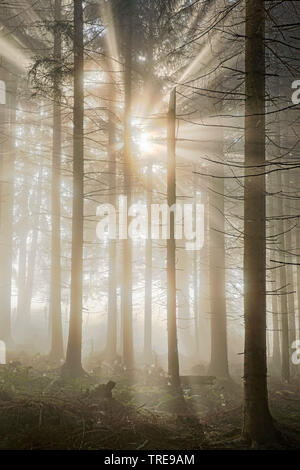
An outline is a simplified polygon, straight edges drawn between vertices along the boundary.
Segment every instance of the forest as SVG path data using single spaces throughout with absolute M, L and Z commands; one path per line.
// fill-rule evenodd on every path
M 133 451 L 300 450 L 300 178 L 300 2 L 285 0 L 0 0 L 0 450 L 98 450 Z

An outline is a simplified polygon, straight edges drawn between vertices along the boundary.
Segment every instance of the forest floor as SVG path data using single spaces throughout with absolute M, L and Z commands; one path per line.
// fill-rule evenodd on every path
M 110 371 L 107 367 L 90 370 L 88 376 L 74 380 L 61 378 L 59 367 L 53 369 L 46 359 L 38 356 L 28 366 L 25 361 L 14 361 L 0 367 L 0 449 L 38 449 L 68 449 L 96 450 L 105 449 L 128 450 L 161 450 L 248 449 L 247 444 L 240 439 L 242 416 L 242 388 L 240 382 L 230 381 L 215 381 L 209 385 L 192 385 L 184 389 L 184 400 L 172 393 L 161 369 L 152 368 L 136 371 L 134 378 L 119 370 Z M 285 437 L 282 443 L 269 447 L 275 449 L 291 449 L 300 448 L 300 381 L 285 385 L 275 382 L 270 382 L 270 408 L 279 428 Z M 116 385 L 110 397 L 109 387 L 103 386 L 110 381 L 114 381 Z

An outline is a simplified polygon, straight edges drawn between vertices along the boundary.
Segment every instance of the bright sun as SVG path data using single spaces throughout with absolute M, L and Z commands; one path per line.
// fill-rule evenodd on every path
M 151 153 L 153 150 L 153 144 L 149 135 L 149 134 L 142 132 L 141 132 L 138 137 L 137 140 L 137 144 L 141 152 L 146 153 Z

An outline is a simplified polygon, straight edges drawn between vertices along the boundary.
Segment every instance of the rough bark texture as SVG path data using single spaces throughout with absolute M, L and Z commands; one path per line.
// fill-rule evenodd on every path
M 272 441 L 275 437 L 275 430 L 268 405 L 266 347 L 266 226 L 265 219 L 266 215 L 265 196 L 265 176 L 248 176 L 260 171 L 259 166 L 264 165 L 265 159 L 265 55 L 264 40 L 265 18 L 264 3 L 259 0 L 246 0 L 246 6 L 245 85 L 246 98 L 245 107 L 245 171 L 246 177 L 244 181 L 244 281 L 245 285 L 244 300 L 245 331 L 244 372 L 244 411 L 243 436 L 252 443 L 261 443 Z

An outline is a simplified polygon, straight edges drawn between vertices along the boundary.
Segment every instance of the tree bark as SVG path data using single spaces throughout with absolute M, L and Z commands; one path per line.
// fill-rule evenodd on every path
M 176 304 L 176 252 L 175 229 L 175 216 L 174 211 L 171 211 L 170 218 L 170 236 L 167 242 L 167 303 L 168 335 L 168 372 L 172 386 L 176 389 L 180 387 L 179 366 L 177 335 Z M 171 92 L 168 117 L 168 134 L 167 138 L 168 148 L 167 186 L 167 198 L 169 209 L 176 203 L 176 137 L 175 133 L 176 129 L 176 88 Z
M 293 266 L 288 264 L 287 263 L 286 267 L 287 287 L 286 285 L 287 294 L 287 304 L 288 308 L 287 312 L 288 316 L 289 336 L 289 341 L 288 356 L 290 372 L 291 375 L 295 375 L 296 371 L 296 367 L 290 359 L 291 353 L 291 346 L 296 338 L 296 323 L 295 314 L 294 279 Z M 284 219 L 284 250 L 290 253 L 293 251 L 292 240 L 292 229 L 291 225 L 288 220 Z M 289 176 L 289 172 L 285 171 L 283 177 L 285 191 L 290 187 Z M 291 202 L 288 200 L 285 206 L 285 216 L 293 215 L 290 206 Z M 285 259 L 289 262 L 293 262 L 293 256 L 285 252 Z
M 259 173 L 265 162 L 265 49 L 264 44 L 265 16 L 264 3 L 259 0 L 246 0 L 246 33 L 245 56 L 245 153 L 244 206 L 244 286 L 245 343 L 244 360 L 244 407 L 243 436 L 252 443 L 262 443 L 269 442 L 275 439 L 276 434 L 268 404 L 266 346 L 266 215 L 265 192 L 265 176 L 249 176 L 255 172 Z
M 12 283 L 13 242 L 13 219 L 14 197 L 14 171 L 16 154 L 15 150 L 13 133 L 14 133 L 16 117 L 16 99 L 17 83 L 11 76 L 9 82 L 9 86 L 7 94 L 7 107 L 9 126 L 9 135 L 7 143 L 7 157 L 3 165 L 3 173 L 5 173 L 5 183 L 2 181 L 1 200 L 2 209 L 1 212 L 1 217 L 4 222 L 1 226 L 1 258 L 0 281 L 1 317 L 0 315 L 0 339 L 5 341 L 8 350 L 13 344 L 11 322 L 11 313 L 12 309 L 11 305 Z
M 199 300 L 198 296 L 199 292 L 198 281 L 199 255 L 198 251 L 195 250 L 194 254 L 193 263 L 193 281 L 194 303 L 193 307 L 194 314 L 195 346 L 195 351 L 197 358 L 199 354 L 199 345 L 200 347 L 199 341 L 199 337 L 200 333 L 199 328 Z
M 272 338 L 273 342 L 272 361 L 272 372 L 275 374 L 280 373 L 281 369 L 281 363 L 280 340 L 280 335 L 279 328 L 280 330 L 279 319 L 279 301 L 277 289 L 279 288 L 279 274 L 278 268 L 271 270 L 271 287 L 272 295 L 271 302 L 272 324 Z M 270 216 L 274 217 L 276 216 L 274 200 L 274 196 L 269 196 L 271 197 L 270 204 Z M 276 233 L 278 224 L 274 220 L 272 223 L 273 225 L 270 231 L 270 236 L 272 237 L 276 236 Z M 272 240 L 273 244 L 276 241 Z
M 116 281 L 117 277 L 116 260 L 116 252 L 117 248 L 116 244 L 116 240 L 109 240 L 109 272 L 108 305 L 107 341 L 106 346 L 106 354 L 108 362 L 112 362 L 115 360 L 117 353 L 117 292 Z M 115 114 L 114 99 L 115 101 L 114 85 L 112 85 L 108 114 L 109 125 L 108 146 L 109 168 L 109 189 L 110 193 L 109 198 L 109 203 L 115 206 L 116 198 L 115 194 L 116 188 L 116 154 L 115 149 L 116 143 Z
M 210 340 L 211 334 L 209 334 L 209 329 L 211 326 L 210 321 L 209 280 L 209 221 L 208 198 L 208 191 L 206 185 L 202 184 L 201 195 L 201 202 L 204 206 L 204 245 L 201 250 L 199 264 L 199 359 L 205 357 L 210 348 Z
M 148 221 L 148 236 L 146 240 L 145 267 L 145 309 L 144 332 L 144 360 L 146 364 L 152 364 L 152 250 L 151 227 L 151 215 L 152 193 L 152 163 L 149 163 L 147 171 L 147 199 Z
M 53 127 L 52 156 L 51 202 L 52 210 L 51 257 L 51 275 L 50 298 L 50 310 L 49 312 L 51 324 L 51 342 L 50 357 L 55 360 L 60 360 L 64 358 L 62 324 L 61 301 L 61 224 L 60 220 L 61 210 L 60 206 L 61 202 L 61 190 L 60 186 L 61 182 L 61 148 L 62 144 L 61 127 L 61 87 L 59 72 L 55 75 L 54 82 Z M 62 59 L 62 54 L 61 33 L 58 24 L 61 20 L 61 0 L 55 0 L 55 8 L 54 57 L 55 64 L 58 68 Z
M 124 73 L 125 83 L 125 96 L 124 119 L 124 182 L 128 207 L 130 207 L 131 201 L 132 156 L 131 153 L 131 118 L 132 96 L 132 4 L 132 0 L 128 0 L 128 5 L 126 18 L 127 22 L 125 53 L 125 69 Z M 127 369 L 132 369 L 134 364 L 133 334 L 132 319 L 132 247 L 131 240 L 127 237 L 123 241 L 122 245 L 123 255 L 122 288 L 121 308 L 123 341 L 123 360 L 124 364 Z
M 28 252 L 27 267 L 24 296 L 22 303 L 23 316 L 26 322 L 28 329 L 28 325 L 31 325 L 31 307 L 33 295 L 34 281 L 35 272 L 36 268 L 36 258 L 38 247 L 39 228 L 40 222 L 40 211 L 42 196 L 42 179 L 43 171 L 42 167 L 40 167 L 38 176 L 36 192 L 34 196 L 32 220 L 33 224 L 30 248 Z
M 226 311 L 225 274 L 225 238 L 224 233 L 225 229 L 224 216 L 224 190 L 223 167 L 221 163 L 217 173 L 220 178 L 213 180 L 213 191 L 209 191 L 209 267 L 210 289 L 210 307 L 211 329 L 211 357 L 209 369 L 209 374 L 222 378 L 226 378 L 229 376 L 228 365 L 227 338 Z
M 297 312 L 298 332 L 298 339 L 300 339 L 300 264 L 297 264 L 296 275 L 297 273 L 297 302 L 298 308 Z M 298 226 L 297 225 L 296 232 L 296 239 L 297 255 L 299 256 L 300 242 L 300 227 Z M 299 263 L 299 258 L 298 256 L 297 259 L 297 263 Z
M 83 215 L 84 203 L 83 199 L 84 157 L 84 145 L 83 128 L 84 106 L 83 73 L 84 75 L 83 34 L 83 9 L 82 0 L 74 0 L 74 99 L 73 118 L 74 122 L 73 131 L 73 202 L 72 225 L 72 251 L 71 274 L 71 288 L 70 317 L 69 332 L 66 359 L 63 371 L 72 376 L 79 376 L 83 374 L 82 363 L 82 281 L 83 259 Z
M 281 378 L 283 382 L 288 383 L 290 380 L 290 370 L 289 357 L 290 349 L 289 329 L 288 306 L 288 299 L 287 272 L 285 263 L 286 257 L 284 252 L 286 244 L 284 223 L 283 219 L 279 219 L 278 223 L 279 243 L 278 241 L 279 259 L 281 263 L 279 270 L 280 284 L 280 303 L 281 325 L 281 349 L 282 353 L 281 370 Z M 283 217 L 284 213 L 283 200 L 281 193 L 278 198 L 278 206 L 279 216 Z M 278 191 L 281 191 L 282 185 L 282 175 L 279 170 L 277 173 L 277 185 Z
M 26 316 L 25 306 L 26 290 L 27 268 L 28 264 L 27 259 L 28 251 L 27 246 L 29 230 L 28 222 L 29 220 L 29 211 L 28 207 L 29 201 L 29 188 L 28 175 L 25 174 L 23 182 L 22 200 L 20 205 L 21 211 L 21 216 L 18 225 L 19 225 L 18 234 L 19 241 L 18 254 L 18 282 L 17 280 L 18 289 L 17 304 L 16 313 L 15 336 L 18 342 L 24 342 L 30 329 L 30 324 L 29 320 Z M 26 171 L 24 167 L 24 173 Z

